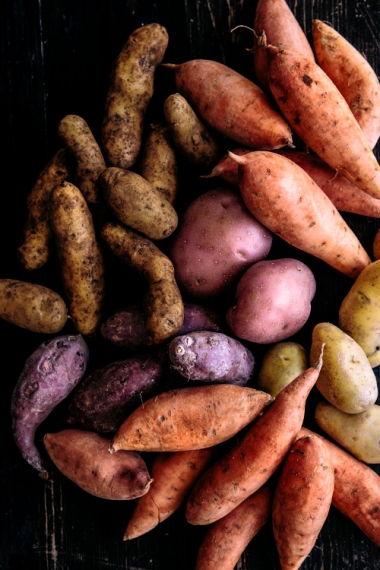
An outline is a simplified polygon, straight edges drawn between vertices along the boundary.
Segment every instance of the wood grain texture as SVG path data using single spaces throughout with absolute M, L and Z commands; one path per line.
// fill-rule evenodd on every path
M 157 22 L 167 27 L 170 39 L 165 61 L 178 63 L 195 58 L 216 59 L 254 80 L 252 58 L 246 48 L 252 46 L 252 33 L 245 29 L 230 30 L 240 24 L 253 26 L 256 0 L 157 0 L 153 2 L 133 0 L 81 0 L 5 0 L 0 7 L 0 106 L 3 140 L 1 160 L 2 172 L 1 277 L 32 280 L 62 292 L 56 260 L 31 275 L 16 260 L 25 214 L 25 199 L 37 176 L 59 145 L 57 130 L 58 123 L 65 115 L 73 113 L 83 117 L 98 138 L 112 62 L 131 32 L 144 23 Z M 134 504 L 101 500 L 86 494 L 52 468 L 50 480 L 44 482 L 22 459 L 12 439 L 9 410 L 11 393 L 26 359 L 45 338 L 0 321 L 3 368 L 1 410 L 4 431 L 0 469 L 2 485 L 0 504 L 0 570 L 157 570 L 192 570 L 205 529 L 187 525 L 182 509 L 148 534 L 130 542 L 123 542 L 122 537 Z M 312 18 L 328 21 L 364 54 L 379 76 L 380 72 L 380 4 L 375 0 L 288 0 L 289 5 L 310 40 Z M 380 570 L 380 550 L 344 517 L 332 508 L 315 547 L 302 566 L 304 570 L 327 570 L 349 568 L 353 570 Z M 275 239 L 271 253 L 271 258 L 296 256 L 313 270 L 317 280 L 317 290 L 309 321 L 293 339 L 309 348 L 312 326 L 321 321 L 337 322 L 339 306 L 352 281 L 323 264 Z M 267 524 L 250 544 L 237 565 L 238 570 L 279 570 L 271 528 Z M 183 164 L 178 211 L 182 212 L 191 199 L 220 182 L 199 179 L 199 172 Z M 369 253 L 380 221 L 346 214 L 345 218 Z M 160 119 L 164 98 L 174 90 L 169 70 L 159 69 L 157 75 L 157 89 L 147 118 Z M 112 262 L 113 295 L 107 309 L 114 309 L 120 301 L 130 278 L 130 272 L 117 262 Z M 91 370 L 119 357 L 119 352 L 103 345 L 101 337 L 90 338 Z M 36 437 L 40 443 L 44 431 L 62 427 L 64 405 L 41 428 Z M 318 396 L 312 394 L 308 403 L 307 423 L 314 430 L 313 412 Z

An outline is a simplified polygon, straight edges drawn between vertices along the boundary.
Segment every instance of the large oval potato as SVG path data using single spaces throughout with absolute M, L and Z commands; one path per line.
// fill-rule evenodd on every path
M 180 220 L 178 229 L 169 246 L 169 255 L 175 268 L 176 278 L 183 291 L 195 298 L 207 299 L 224 293 L 249 265 L 266 257 L 269 252 L 272 242 L 272 234 L 248 212 L 239 194 L 228 188 L 219 188 L 205 193 L 192 202 Z
M 316 386 L 325 398 L 334 406 L 344 412 L 356 414 L 364 411 L 374 404 L 378 395 L 376 378 L 371 366 L 363 350 L 358 343 L 336 326 L 330 323 L 323 322 L 316 325 L 313 330 L 310 357 L 311 362 L 318 357 L 323 344 L 324 348 L 323 365 Z
M 240 338 L 261 344 L 267 344 L 281 341 L 288 338 L 300 330 L 309 317 L 311 309 L 310 303 L 314 296 L 316 289 L 316 284 L 313 272 L 303 263 L 293 258 L 284 258 L 275 260 L 263 260 L 256 263 L 246 270 L 238 283 L 234 299 L 226 314 L 227 323 L 234 334 Z

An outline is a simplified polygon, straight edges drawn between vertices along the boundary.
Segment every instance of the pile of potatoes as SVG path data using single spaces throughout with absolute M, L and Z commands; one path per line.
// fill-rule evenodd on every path
M 373 368 L 379 365 L 380 237 L 375 237 L 372 260 L 339 211 L 380 217 L 380 167 L 372 151 L 380 133 L 380 84 L 366 60 L 329 25 L 315 20 L 313 51 L 285 1 L 259 0 L 255 19 L 253 55 L 257 84 L 218 62 L 198 59 L 179 64 L 163 63 L 169 39 L 166 29 L 158 23 L 143 25 L 130 35 L 113 65 L 105 105 L 100 141 L 96 141 L 84 118 L 74 115 L 64 116 L 57 127 L 62 145 L 40 174 L 28 196 L 26 224 L 16 256 L 31 276 L 30 282 L 0 279 L 0 317 L 32 332 L 51 336 L 28 358 L 14 391 L 11 404 L 13 435 L 23 458 L 45 478 L 53 465 L 88 493 L 109 500 L 137 500 L 123 538 L 128 541 L 149 531 L 186 503 L 186 518 L 191 525 L 209 525 L 195 567 L 233 569 L 250 540 L 270 518 L 282 568 L 299 568 L 313 546 L 333 504 L 380 547 L 380 478 L 367 464 L 380 464 L 378 388 Z M 304 347 L 291 339 L 307 324 L 319 282 L 309 267 L 297 257 L 297 251 L 316 257 L 354 281 L 339 310 L 339 323 L 319 322 Z M 129 298 L 113 314 L 106 314 L 107 295 L 113 294 L 106 267 L 114 257 L 127 266 L 143 288 L 140 299 Z M 177 211 L 180 160 L 190 161 L 205 179 L 219 179 L 220 185 L 191 199 L 182 213 Z M 147 109 L 154 95 L 155 70 L 160 65 L 173 74 L 176 91 L 165 100 L 161 123 L 146 125 Z M 120 352 L 120 358 L 88 373 L 91 355 L 86 341 L 96 335 Z M 64 295 L 32 282 L 33 271 L 44 266 L 52 255 L 58 259 Z M 49 414 L 63 401 L 67 402 L 66 427 L 57 433 L 46 433 L 41 447 L 34 436 Z M 325 438 L 304 426 L 306 401 L 312 390 L 320 395 L 314 416 Z M 281 239 L 293 248 L 294 257 L 270 258 L 273 239 Z M 358 79 L 349 91 L 334 73 L 338 70 Z M 255 352 L 259 346 L 266 350 L 261 363 Z M 148 468 L 144 454 L 155 454 Z

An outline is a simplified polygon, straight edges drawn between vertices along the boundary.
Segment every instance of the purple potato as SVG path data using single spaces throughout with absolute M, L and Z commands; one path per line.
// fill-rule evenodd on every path
M 34 440 L 36 430 L 58 404 L 65 399 L 78 383 L 84 374 L 88 363 L 89 355 L 88 346 L 81 335 L 64 335 L 42 343 L 37 349 L 27 360 L 13 392 L 11 402 L 12 429 L 16 443 L 23 457 L 32 467 L 41 472 L 41 476 L 47 477 L 46 468 Z
M 252 375 L 255 363 L 254 356 L 245 346 L 238 341 L 222 333 L 207 331 L 195 331 L 189 334 L 176 337 L 169 343 L 169 355 L 172 365 L 181 375 L 190 380 L 196 380 L 217 383 L 230 383 L 242 386 L 248 383 Z

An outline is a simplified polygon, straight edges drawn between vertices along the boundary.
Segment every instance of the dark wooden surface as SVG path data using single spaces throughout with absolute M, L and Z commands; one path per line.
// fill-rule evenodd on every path
M 44 268 L 32 274 L 26 272 L 17 262 L 16 255 L 24 221 L 26 196 L 40 171 L 58 147 L 57 122 L 68 113 L 80 114 L 98 137 L 111 65 L 131 31 L 145 23 L 158 22 L 167 27 L 170 39 L 165 62 L 180 62 L 193 58 L 217 59 L 253 79 L 251 55 L 244 49 L 253 43 L 248 30 L 229 31 L 238 24 L 252 26 L 256 0 L 204 0 L 110 1 L 6 0 L 0 6 L 0 103 L 2 150 L 0 278 L 14 278 L 37 282 L 62 291 L 55 259 Z M 133 503 L 104 501 L 88 495 L 53 469 L 49 481 L 43 481 L 22 459 L 13 441 L 9 410 L 11 393 L 27 357 L 45 338 L 1 321 L 0 325 L 1 351 L 1 419 L 0 570 L 169 570 L 173 569 L 192 570 L 205 529 L 187 525 L 182 509 L 147 535 L 128 543 L 122 541 L 122 537 Z M 380 71 L 380 6 L 376 0 L 290 0 L 289 4 L 310 39 L 312 18 L 327 20 L 364 54 L 379 75 Z M 380 570 L 380 550 L 347 519 L 333 508 L 312 553 L 302 565 L 305 570 L 328 570 L 333 569 Z M 317 322 L 326 320 L 336 324 L 339 304 L 352 283 L 331 268 L 275 240 L 271 257 L 292 256 L 304 260 L 315 273 L 318 287 L 309 322 L 294 338 L 308 348 L 312 328 Z M 250 544 L 236 567 L 240 570 L 272 570 L 279 569 L 270 528 L 268 524 Z M 112 267 L 111 298 L 107 310 L 129 301 L 133 291 L 129 272 L 116 262 Z M 179 210 L 211 185 L 211 181 L 201 181 L 197 171 L 184 165 L 181 178 Z M 344 215 L 370 254 L 374 236 L 380 221 L 352 215 Z M 152 119 L 161 118 L 161 102 L 173 89 L 170 76 L 161 69 L 157 74 L 157 91 L 150 111 Z M 88 339 L 91 353 L 91 369 L 120 357 L 97 337 Z M 59 408 L 38 433 L 61 426 Z M 306 421 L 313 427 L 312 410 L 316 400 L 311 397 Z

